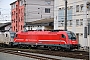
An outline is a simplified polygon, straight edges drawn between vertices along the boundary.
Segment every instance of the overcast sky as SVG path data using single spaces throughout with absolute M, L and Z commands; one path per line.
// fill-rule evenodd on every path
M 17 0 L 0 0 L 0 13 L 1 11 L 0 18 L 0 23 L 9 22 L 11 19 L 11 15 L 10 17 L 11 12 L 11 8 L 10 3 L 14 2 L 15 1 Z

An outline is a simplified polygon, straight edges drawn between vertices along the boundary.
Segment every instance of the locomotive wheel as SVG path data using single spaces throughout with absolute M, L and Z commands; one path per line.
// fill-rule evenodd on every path
M 61 50 L 61 47 L 57 47 L 57 50 Z
M 21 48 L 21 45 L 18 44 L 18 48 Z
M 55 47 L 51 46 L 53 47 L 48 47 L 50 51 L 51 49 L 53 51 L 54 50 L 58 50 L 58 47 L 53 46 Z
M 35 45 L 31 45 L 31 48 L 35 49 L 39 48 Z

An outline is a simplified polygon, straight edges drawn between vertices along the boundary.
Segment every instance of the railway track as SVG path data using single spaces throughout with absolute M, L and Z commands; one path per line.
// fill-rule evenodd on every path
M 48 57 L 41 56 L 30 54 L 25 53 L 15 50 L 13 52 L 13 49 L 7 49 L 3 50 L 5 49 L 0 49 L 0 52 L 12 54 L 22 56 L 32 58 L 40 60 L 59 60 L 61 59 L 57 59 Z
M 15 54 L 15 55 L 25 56 L 25 57 L 35 58 L 35 59 L 40 59 L 40 60 L 58 60 L 58 59 L 55 59 L 56 58 L 44 57 L 44 56 L 37 56 L 37 55 L 27 54 L 29 52 L 29 53 L 39 53 L 39 54 L 54 55 L 54 56 L 60 56 L 60 57 L 70 57 L 70 58 L 85 59 L 85 60 L 89 60 L 89 52 L 85 52 L 85 51 L 71 51 L 71 52 L 66 52 L 65 51 L 63 52 L 63 51 L 49 51 L 49 50 L 39 50 L 39 49 L 36 50 L 36 49 L 17 49 L 17 48 L 0 48 L 0 52 L 4 52 L 5 53 Z M 27 52 L 27 53 L 21 53 L 21 52 Z M 49 52 L 48 51 L 49 51 Z M 60 60 L 60 59 L 59 60 Z

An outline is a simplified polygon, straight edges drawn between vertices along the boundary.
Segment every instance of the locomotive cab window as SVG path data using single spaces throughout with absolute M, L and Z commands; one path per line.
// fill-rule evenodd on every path
M 14 36 L 17 37 L 17 34 Z
M 10 34 L 11 38 L 14 38 L 16 34 L 17 33 L 11 32 Z
M 69 39 L 74 40 L 76 40 L 76 37 L 74 33 L 72 32 L 67 32 Z
M 64 34 L 61 35 L 62 38 L 66 38 Z

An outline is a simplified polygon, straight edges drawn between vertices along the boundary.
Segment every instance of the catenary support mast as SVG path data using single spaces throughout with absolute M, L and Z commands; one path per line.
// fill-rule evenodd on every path
M 64 27 L 65 31 L 67 31 L 67 0 L 65 0 L 65 16 Z

